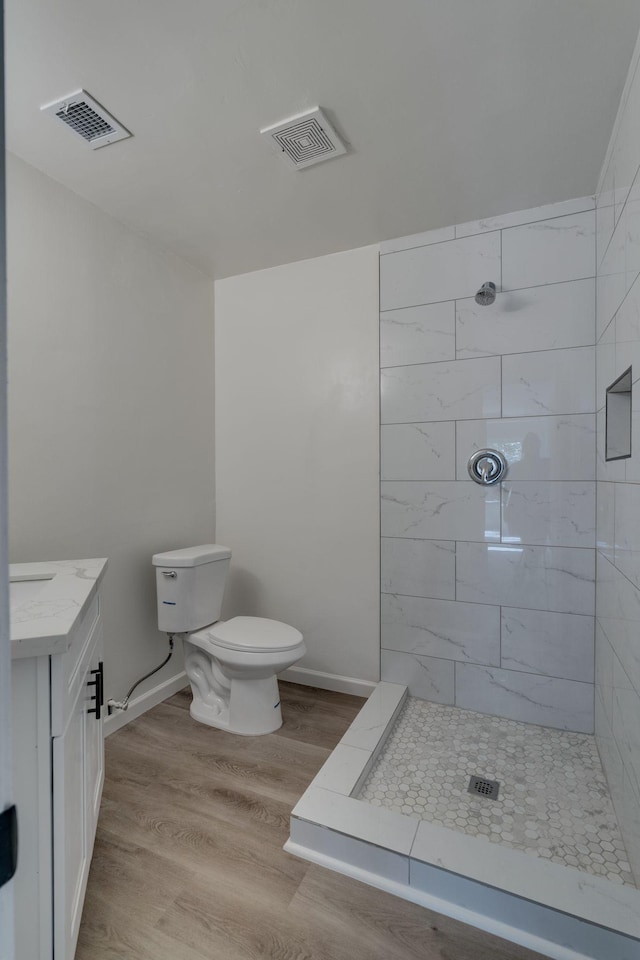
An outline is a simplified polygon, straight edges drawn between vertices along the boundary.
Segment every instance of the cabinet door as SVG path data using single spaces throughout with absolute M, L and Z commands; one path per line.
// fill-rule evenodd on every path
M 18 867 L 14 883 L 15 933 L 15 957 L 19 960 L 52 960 L 52 844 L 50 702 L 50 680 L 49 657 L 15 659 L 12 666 L 14 790 L 20 818 Z M 0 945 L 4 928 L 0 927 Z
M 54 897 L 54 960 L 73 960 L 79 928 L 90 863 L 102 782 L 102 744 L 97 741 L 102 739 L 102 721 L 90 712 L 96 705 L 91 699 L 98 688 L 88 684 L 96 678 L 90 671 L 97 668 L 99 659 L 96 643 L 92 642 L 80 666 L 83 678 L 62 735 L 53 738 L 53 825 Z

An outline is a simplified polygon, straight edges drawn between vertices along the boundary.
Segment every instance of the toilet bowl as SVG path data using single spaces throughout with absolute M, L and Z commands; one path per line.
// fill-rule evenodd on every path
M 258 735 L 273 732 L 283 725 L 276 674 L 297 662 L 306 652 L 302 633 L 278 621 L 254 617 L 237 617 L 225 622 L 220 622 L 184 637 L 185 669 L 193 690 L 193 699 L 190 709 L 191 716 L 200 722 L 244 735 Z
M 230 549 L 213 543 L 153 555 L 152 561 L 156 569 L 156 577 L 159 629 L 172 635 L 181 635 L 184 644 L 185 668 L 192 690 L 191 716 L 199 722 L 242 735 L 259 735 L 273 732 L 282 725 L 277 673 L 289 667 L 303 657 L 306 651 L 302 633 L 287 624 L 265 618 L 239 616 L 226 621 L 219 620 L 226 577 L 231 557 Z

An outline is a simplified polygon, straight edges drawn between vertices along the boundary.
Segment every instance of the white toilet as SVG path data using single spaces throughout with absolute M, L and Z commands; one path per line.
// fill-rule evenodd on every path
M 156 554 L 151 558 L 156 570 L 158 625 L 161 631 L 182 636 L 184 643 L 185 669 L 192 688 L 191 717 L 203 723 L 242 735 L 269 734 L 283 725 L 276 674 L 292 665 L 304 656 L 306 650 L 302 634 L 292 627 L 278 621 L 255 617 L 236 617 L 225 622 L 219 620 L 231 550 L 221 545 L 210 544 Z

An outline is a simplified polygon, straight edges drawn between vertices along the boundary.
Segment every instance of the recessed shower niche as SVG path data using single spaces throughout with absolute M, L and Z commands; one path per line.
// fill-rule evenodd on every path
M 627 458 L 631 457 L 631 422 L 632 400 L 632 368 L 630 367 L 606 389 L 606 429 L 605 460 L 609 461 Z

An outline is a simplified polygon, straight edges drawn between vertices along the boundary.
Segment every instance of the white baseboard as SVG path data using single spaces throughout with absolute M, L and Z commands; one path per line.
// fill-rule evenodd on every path
M 165 681 L 143 694 L 131 700 L 127 710 L 115 712 L 104 719 L 104 736 L 107 737 L 137 717 L 182 689 L 188 684 L 187 674 L 183 671 L 176 676 Z M 341 676 L 299 667 L 292 667 L 280 674 L 280 679 L 296 683 L 368 698 L 378 684 L 376 682 Z
M 278 677 L 285 681 L 353 695 L 368 698 L 376 687 L 377 682 L 331 674 L 302 667 L 294 666 L 282 672 Z
M 126 711 L 117 711 L 105 718 L 103 728 L 105 738 L 106 737 L 185 687 L 188 683 L 187 674 L 183 671 L 176 676 L 164 681 L 145 693 L 131 700 Z

